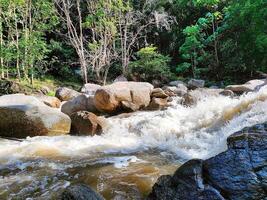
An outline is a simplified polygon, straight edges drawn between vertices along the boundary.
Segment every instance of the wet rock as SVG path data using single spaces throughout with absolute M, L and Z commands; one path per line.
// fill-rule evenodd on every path
M 160 110 L 166 108 L 168 105 L 168 98 L 159 98 L 153 97 L 152 100 L 147 109 L 150 110 Z
M 192 90 L 190 91 L 183 96 L 183 104 L 187 106 L 191 106 L 194 105 L 200 100 L 204 98 L 214 97 L 218 97 L 223 90 L 224 89 L 218 89 L 202 88 L 198 88 L 194 90 Z
M 82 87 L 81 92 L 86 94 L 89 95 L 94 95 L 97 90 L 101 88 L 101 86 L 97 84 L 87 83 L 89 84 L 86 84 Z
M 153 97 L 160 98 L 166 98 L 169 96 L 160 88 L 156 88 L 154 89 L 153 90 L 151 95 L 152 99 Z
M 156 184 L 153 187 L 152 193 L 148 196 L 147 200 L 170 200 L 168 199 L 179 200 L 224 200 L 224 199 L 217 190 L 210 186 L 205 184 L 202 174 L 203 168 L 203 160 L 190 160 L 179 168 L 172 177 L 170 176 L 164 176 L 160 177 Z
M 266 199 L 267 197 L 267 145 L 267 124 L 263 124 L 248 128 L 247 128 L 230 136 L 228 139 L 228 150 L 216 156 L 206 160 L 191 160 L 186 163 L 177 170 L 173 176 L 165 176 L 160 178 L 157 183 L 153 186 L 153 190 L 148 199 L 158 200 L 167 199 L 189 200 L 193 199 L 198 200 L 212 200 L 216 199 L 243 200 L 253 200 Z
M 169 86 L 173 86 L 177 87 L 178 85 L 182 85 L 186 86 L 186 83 L 182 82 L 184 81 L 180 81 L 176 80 L 178 81 L 172 81 L 168 83 Z
M 97 134 L 98 135 L 102 133 L 104 127 L 108 126 L 107 125 L 106 119 L 103 117 L 99 117 L 92 113 L 85 111 L 78 111 L 80 112 L 73 113 L 71 116 L 71 122 L 72 120 L 71 129 L 71 134 L 74 135 L 88 135 L 92 136 Z
M 204 80 L 192 79 L 188 82 L 188 88 L 190 89 L 203 88 L 205 85 L 205 81 Z
M 265 80 L 251 80 L 244 84 L 240 85 L 230 85 L 225 88 L 226 90 L 230 90 L 237 94 L 241 94 L 246 92 L 250 92 L 258 89 L 267 83 L 265 83 Z
M 94 102 L 96 107 L 99 111 L 109 113 L 113 113 L 123 109 L 121 102 L 124 101 L 130 102 L 134 104 L 139 109 L 144 108 L 148 106 L 150 102 L 150 95 L 154 87 L 150 84 L 145 82 L 117 82 L 110 85 L 101 87 L 100 89 L 96 91 L 96 93 L 94 97 Z
M 49 106 L 53 108 L 59 108 L 61 104 L 61 101 L 56 97 L 47 96 L 43 95 L 36 95 L 35 97 L 40 101 Z
M 63 192 L 61 196 L 61 200 L 104 200 L 104 198 L 99 194 L 89 187 L 83 184 L 79 184 L 71 186 L 70 186 L 66 188 L 64 192 Z
M 126 77 L 123 75 L 118 76 L 113 82 L 115 83 L 116 82 L 127 82 L 128 81 Z
M 171 86 L 173 87 L 168 86 L 165 86 L 162 88 L 167 95 L 170 96 L 180 96 L 180 97 L 185 95 L 186 94 L 188 90 L 186 86 L 182 84 L 178 84 L 177 86 Z
M 235 95 L 233 91 L 229 90 L 222 90 L 224 91 L 220 92 L 220 95 L 232 97 Z
M 87 111 L 95 113 L 97 113 L 97 110 L 94 104 L 94 96 L 90 96 L 82 94 L 76 97 L 69 101 L 63 103 L 61 107 L 61 111 L 66 114 L 70 116 L 73 113 L 80 111 Z
M 49 107 L 40 101 L 36 98 L 32 96 L 28 96 L 21 94 L 16 94 L 14 95 L 7 95 L 0 97 L 0 136 L 19 138 L 24 138 L 28 136 L 32 137 L 37 136 L 48 136 L 61 135 L 69 133 L 71 121 L 69 117 L 57 109 Z
M 56 92 L 55 96 L 62 101 L 68 101 L 80 95 L 80 93 L 76 91 L 69 88 L 63 87 L 61 87 L 57 89 Z

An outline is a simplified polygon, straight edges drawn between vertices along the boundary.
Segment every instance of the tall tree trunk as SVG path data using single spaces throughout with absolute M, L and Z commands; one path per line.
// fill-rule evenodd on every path
M 3 50 L 3 32 L 2 19 L 2 15 L 1 17 L 2 9 L 0 5 L 0 64 L 1 74 L 1 78 L 4 78 L 4 65 Z
M 77 0 L 76 3 L 77 3 L 77 7 L 79 19 L 79 30 L 80 28 L 79 33 L 80 31 L 79 37 L 81 48 L 80 46 L 81 54 L 80 52 L 81 57 L 81 59 L 80 57 L 82 63 L 81 64 L 84 81 L 86 83 L 88 83 L 87 71 L 87 67 L 85 55 L 84 49 L 83 36 L 82 18 L 81 14 L 80 5 L 80 0 Z
M 16 40 L 16 52 L 17 50 L 16 57 L 16 62 L 17 76 L 20 81 L 21 79 L 20 67 L 19 64 L 20 66 L 19 61 L 19 52 L 20 54 L 19 45 L 19 36 L 18 25 L 16 12 L 15 8 L 16 9 L 14 5 L 14 10 L 13 10 L 14 12 L 15 24 Z

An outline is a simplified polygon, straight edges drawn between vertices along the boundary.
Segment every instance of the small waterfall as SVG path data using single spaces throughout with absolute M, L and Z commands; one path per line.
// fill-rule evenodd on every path
M 205 159 L 220 153 L 226 149 L 226 138 L 233 133 L 238 131 L 246 127 L 267 121 L 267 86 L 254 93 L 249 93 L 239 97 L 233 98 L 222 96 L 215 96 L 199 95 L 197 104 L 191 107 L 186 107 L 179 104 L 179 99 L 175 99 L 171 107 L 165 110 L 152 112 L 142 111 L 121 116 L 108 118 L 109 125 L 101 136 L 85 137 L 66 136 L 50 137 L 40 137 L 28 138 L 20 142 L 0 139 L 0 171 L 3 170 L 9 176 L 5 177 L 0 172 L 0 190 L 5 191 L 0 193 L 0 197 L 8 193 L 9 189 L 16 184 L 26 188 L 22 190 L 14 190 L 14 194 L 26 194 L 30 191 L 35 194 L 32 184 L 23 185 L 33 179 L 36 181 L 36 187 L 42 187 L 45 189 L 40 193 L 47 197 L 51 197 L 50 192 L 55 188 L 68 186 L 72 180 L 65 181 L 69 175 L 68 169 L 76 169 L 77 174 L 70 179 L 79 178 L 80 168 L 87 168 L 92 165 L 114 164 L 115 168 L 133 167 L 130 163 L 139 163 L 147 169 L 146 163 L 165 163 L 169 159 L 169 163 L 178 161 L 182 162 L 194 158 L 200 158 Z M 149 168 L 151 174 L 146 176 L 153 177 L 149 184 L 154 183 L 159 174 L 157 167 L 153 167 L 153 170 Z M 102 188 L 103 184 L 100 189 L 96 186 L 99 192 L 106 190 Z M 123 176 L 119 171 L 117 177 Z M 101 179 L 101 173 L 97 172 L 98 175 Z M 108 170 L 110 174 L 114 168 Z M 136 171 L 136 168 L 129 171 Z M 27 171 L 29 168 L 34 170 Z M 45 174 L 42 170 L 46 169 Z M 66 178 L 60 179 L 61 176 Z M 125 183 L 125 176 L 123 180 Z M 16 174 L 17 171 L 21 172 Z

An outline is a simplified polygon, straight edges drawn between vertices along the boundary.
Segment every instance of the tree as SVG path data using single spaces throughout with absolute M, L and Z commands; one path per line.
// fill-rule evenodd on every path
M 170 61 L 170 57 L 166 56 L 163 55 L 157 52 L 157 48 L 152 46 L 148 47 L 146 47 L 139 50 L 137 53 L 138 60 L 130 62 L 130 70 L 132 74 L 136 73 L 142 76 L 143 80 L 150 81 L 154 79 L 164 80 L 164 79 L 168 78 L 172 75 L 170 71 L 170 69 L 168 65 Z

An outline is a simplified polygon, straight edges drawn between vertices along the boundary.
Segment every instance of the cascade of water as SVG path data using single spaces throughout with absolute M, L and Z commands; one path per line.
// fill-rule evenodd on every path
M 172 163 L 179 161 L 183 161 L 194 158 L 208 158 L 226 150 L 226 138 L 233 133 L 246 127 L 267 121 L 267 86 L 254 93 L 250 93 L 236 98 L 221 96 L 199 96 L 197 104 L 191 107 L 185 107 L 174 101 L 172 106 L 166 110 L 150 112 L 144 111 L 133 113 L 126 116 L 108 118 L 109 125 L 101 136 L 85 137 L 66 136 L 50 137 L 42 137 L 26 138 L 23 142 L 0 139 L 0 181 L 0 198 L 12 195 L 44 195 L 45 198 L 49 197 L 59 189 L 68 186 L 72 180 L 78 179 L 83 170 L 92 170 L 89 166 L 102 166 L 106 164 L 114 164 L 115 168 L 105 168 L 99 171 L 98 167 L 94 168 L 96 174 L 89 177 L 97 176 L 100 186 L 96 186 L 98 191 L 106 191 L 107 187 L 122 192 L 127 189 L 113 188 L 117 184 L 106 185 L 108 181 L 102 177 L 118 177 L 113 180 L 121 180 L 121 184 L 125 184 L 125 180 L 134 185 L 141 176 L 133 178 L 136 171 L 142 169 L 143 177 L 140 183 L 136 183 L 137 187 L 143 188 L 143 180 L 151 177 L 145 187 L 149 189 L 160 174 L 157 167 L 167 162 Z M 128 166 L 124 173 L 114 170 L 118 168 L 124 168 Z M 134 166 L 128 164 L 136 162 L 140 164 Z M 35 193 L 38 188 L 42 188 L 40 192 Z M 156 167 L 147 164 L 152 162 Z M 73 171 L 73 177 L 69 175 Z M 10 193 L 10 187 L 14 191 Z

